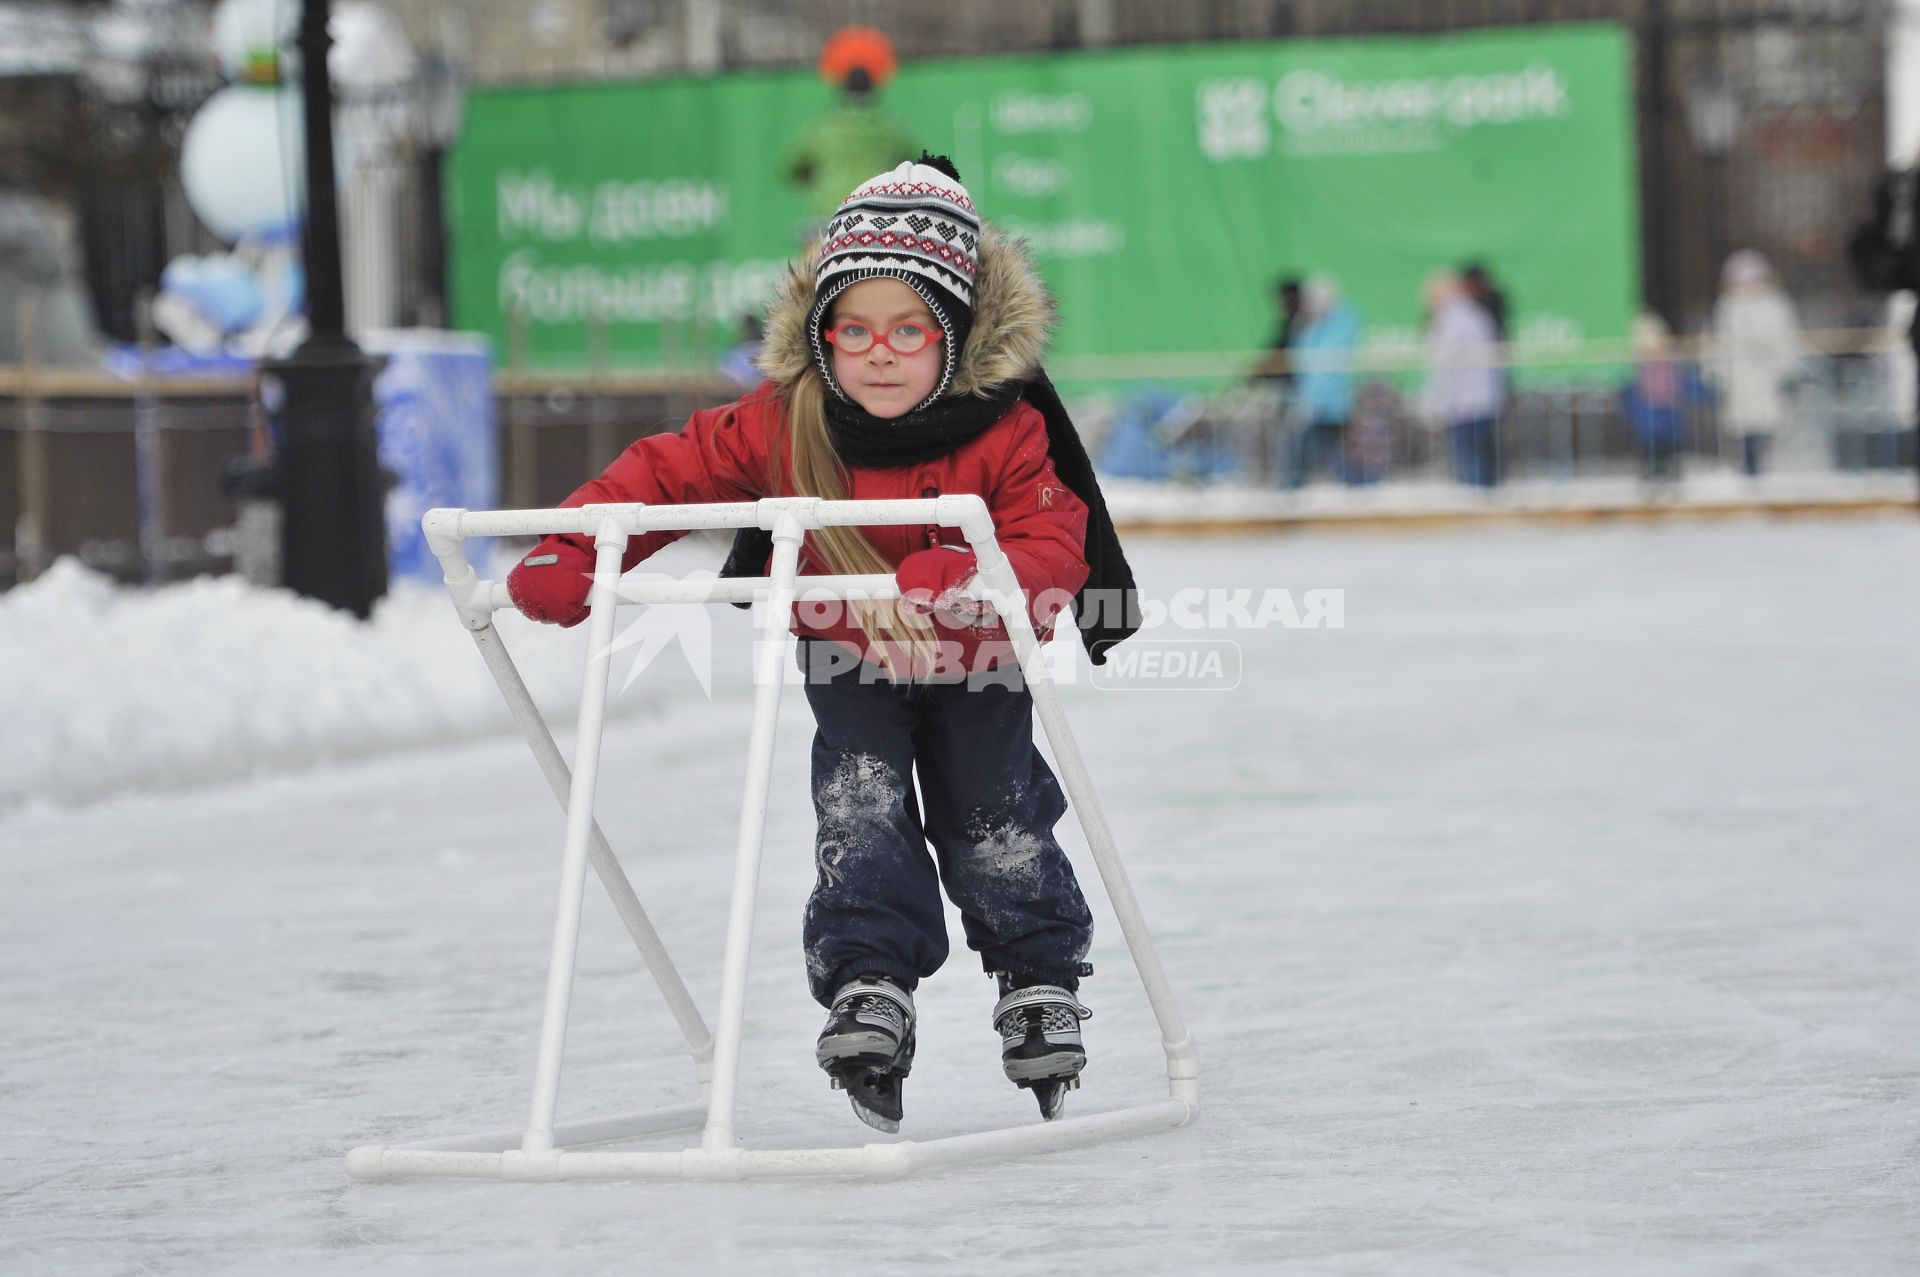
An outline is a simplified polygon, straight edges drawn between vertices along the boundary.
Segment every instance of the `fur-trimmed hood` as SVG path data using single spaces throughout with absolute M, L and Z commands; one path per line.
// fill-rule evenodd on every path
M 1025 243 L 988 226 L 982 229 L 978 271 L 974 280 L 974 321 L 946 396 L 983 394 L 1012 380 L 1029 380 L 1041 366 L 1055 320 L 1054 301 L 1034 266 Z M 817 249 L 791 264 L 774 298 L 768 304 L 765 343 L 755 365 L 767 376 L 785 387 L 795 383 L 813 364 L 807 322 L 815 297 L 814 281 Z

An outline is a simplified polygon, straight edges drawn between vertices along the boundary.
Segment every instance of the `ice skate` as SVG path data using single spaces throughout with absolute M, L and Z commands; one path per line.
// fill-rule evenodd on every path
M 1093 1014 L 1064 986 L 1027 981 L 1003 972 L 996 977 L 1002 995 L 993 1012 L 993 1025 L 1001 1036 L 1003 1068 L 1009 1080 L 1033 1093 L 1044 1120 L 1055 1120 L 1063 1111 L 1066 1092 L 1079 1087 L 1079 1075 L 1087 1060 L 1079 1024 Z
M 903 1115 L 902 1086 L 911 1068 L 915 1047 L 914 1014 L 911 995 L 886 977 L 867 975 L 845 984 L 835 996 L 816 1046 L 816 1061 L 828 1073 L 835 1088 L 846 1091 L 855 1114 L 870 1127 L 890 1133 L 897 1132 Z

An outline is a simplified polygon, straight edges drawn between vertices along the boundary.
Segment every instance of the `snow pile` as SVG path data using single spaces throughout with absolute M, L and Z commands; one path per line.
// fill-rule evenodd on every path
M 0 810 L 33 798 L 84 801 L 125 789 L 228 779 L 511 729 L 509 712 L 443 591 L 414 583 L 398 584 L 368 622 L 285 591 L 258 590 L 236 577 L 208 577 L 151 590 L 129 589 L 64 559 L 39 579 L 0 596 L 0 723 Z M 576 718 L 585 627 L 559 633 L 506 611 L 495 619 L 547 721 L 565 729 Z M 632 714 L 667 695 L 658 680 L 627 687 L 616 668 L 610 714 Z

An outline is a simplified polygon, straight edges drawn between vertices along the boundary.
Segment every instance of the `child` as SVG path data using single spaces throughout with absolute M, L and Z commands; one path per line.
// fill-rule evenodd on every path
M 1077 999 L 1092 919 L 1053 829 L 1067 803 L 1032 740 L 1032 707 L 1003 624 L 974 590 L 975 558 L 954 529 L 895 526 L 810 532 L 800 554 L 801 574 L 893 572 L 902 594 L 899 604 L 797 607 L 793 627 L 818 729 L 812 752 L 817 878 L 802 925 L 810 993 L 829 1010 L 815 1056 L 870 1126 L 896 1131 L 915 1044 L 912 990 L 947 958 L 940 883 L 963 914 L 965 935 L 1002 994 L 993 1012 L 1007 1078 L 1032 1091 L 1051 1119 L 1086 1062 L 1079 1025 L 1090 1013 Z M 679 435 L 643 438 L 563 504 L 745 501 L 791 494 L 866 501 L 974 492 L 984 497 L 1042 638 L 1070 599 L 1093 661 L 1139 626 L 1133 584 L 1082 446 L 1040 365 L 1053 306 L 1021 244 L 982 227 L 957 174 L 943 157 L 924 156 L 861 184 L 830 219 L 817 254 L 794 268 L 770 308 L 761 387 L 734 403 L 696 413 Z M 583 620 L 593 558 L 590 537 L 546 537 L 508 577 L 513 602 L 530 618 L 567 625 Z M 771 537 L 754 529 L 737 536 L 727 574 L 764 573 Z M 682 534 L 659 531 L 630 541 L 625 569 Z
M 1669 328 L 1659 315 L 1645 310 L 1634 319 L 1631 336 L 1635 364 L 1632 377 L 1621 390 L 1622 410 L 1642 448 L 1642 479 L 1650 496 L 1666 495 L 1680 481 L 1679 464 L 1686 431 L 1686 411 L 1691 405 L 1711 401 L 1711 395 L 1693 365 L 1679 359 Z

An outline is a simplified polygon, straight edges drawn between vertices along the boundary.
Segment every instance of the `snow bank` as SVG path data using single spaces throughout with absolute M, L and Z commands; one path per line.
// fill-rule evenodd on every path
M 37 797 L 64 802 L 90 800 L 124 789 L 223 780 L 511 729 L 503 700 L 440 589 L 400 583 L 368 622 L 285 591 L 258 590 L 236 577 L 208 577 L 151 590 L 122 587 L 68 559 L 32 583 L 0 595 L 0 810 Z M 565 727 L 576 717 L 585 627 L 559 633 L 505 612 L 496 619 L 528 685 L 550 722 Z M 611 714 L 629 714 L 658 703 L 665 693 L 642 683 L 624 691 L 616 670 Z

